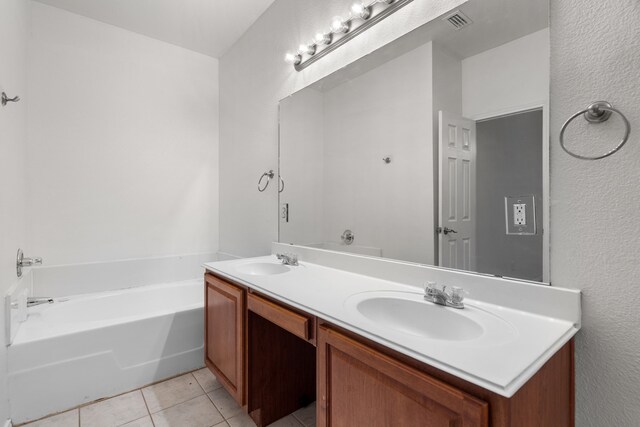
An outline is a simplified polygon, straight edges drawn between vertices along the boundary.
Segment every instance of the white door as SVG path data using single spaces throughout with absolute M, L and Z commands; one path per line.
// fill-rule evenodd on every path
M 458 115 L 440 111 L 439 118 L 439 266 L 468 270 L 475 270 L 476 200 L 476 173 L 475 169 L 476 155 L 476 123 Z

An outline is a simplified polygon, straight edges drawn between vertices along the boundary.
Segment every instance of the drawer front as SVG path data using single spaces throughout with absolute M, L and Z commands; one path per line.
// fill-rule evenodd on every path
M 266 319 L 293 334 L 305 340 L 311 340 L 313 337 L 313 317 L 301 314 L 257 295 L 249 293 L 247 303 L 248 309 L 254 313 Z

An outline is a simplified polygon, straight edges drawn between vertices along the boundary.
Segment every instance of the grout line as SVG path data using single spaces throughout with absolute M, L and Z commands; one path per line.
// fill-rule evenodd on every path
M 147 417 L 147 416 L 151 417 L 149 416 L 151 415 L 147 415 L 142 417 L 125 422 L 127 423 L 121 424 L 115 427 L 122 427 L 126 426 L 126 425 L 131 423 L 142 419 Z M 153 425 L 153 420 L 152 423 Z
M 151 413 L 149 409 L 148 404 L 144 395 L 144 393 L 142 393 L 142 389 L 140 389 L 140 393 L 142 394 L 143 400 L 148 413 L 148 415 L 151 421 L 153 427 L 155 427 L 155 424 L 151 415 Z
M 203 384 L 200 384 L 198 380 L 193 373 L 194 371 L 190 372 L 190 373 L 194 379 L 196 383 L 201 388 L 205 395 L 207 392 L 202 385 Z
M 226 422 L 228 418 L 224 416 L 218 407 L 213 400 L 211 396 L 207 393 L 205 393 L 205 394 L 214 407 L 223 418 L 223 422 Z

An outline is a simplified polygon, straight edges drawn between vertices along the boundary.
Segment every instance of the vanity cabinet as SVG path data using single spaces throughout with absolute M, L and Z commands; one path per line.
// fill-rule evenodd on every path
M 301 407 L 317 401 L 317 427 L 358 426 L 410 426 L 507 427 L 574 427 L 574 349 L 572 340 L 555 353 L 515 395 L 508 398 L 438 369 L 253 290 L 208 273 L 205 277 L 205 362 L 223 385 L 247 411 L 258 427 L 266 426 Z
M 380 344 L 326 322 L 319 322 L 317 352 L 317 427 L 360 425 L 375 426 L 434 426 L 547 427 L 574 427 L 574 380 L 573 339 L 564 346 L 510 399 L 390 349 Z
M 327 327 L 319 327 L 318 340 L 318 426 L 348 426 L 365 425 L 370 427 L 395 425 L 406 427 L 433 427 L 440 426 L 489 427 L 489 407 L 488 403 L 444 383 L 397 360 Z
M 213 373 L 240 405 L 245 405 L 245 379 L 246 301 L 246 289 L 218 278 L 211 274 L 205 274 L 205 364 Z

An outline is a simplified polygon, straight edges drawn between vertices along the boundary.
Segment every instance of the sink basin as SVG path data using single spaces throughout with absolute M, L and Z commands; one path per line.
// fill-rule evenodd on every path
M 351 296 L 345 304 L 353 309 L 360 316 L 370 322 L 375 323 L 376 327 L 423 338 L 450 341 L 468 341 L 477 339 L 481 337 L 498 337 L 499 341 L 516 337 L 516 332 L 510 324 L 499 317 L 484 310 L 469 306 L 463 309 L 458 309 L 437 305 L 424 300 L 421 293 L 405 292 L 381 291 L 383 292 L 367 292 Z
M 287 272 L 291 269 L 289 267 L 282 264 L 271 263 L 261 262 L 253 263 L 243 264 L 235 267 L 237 271 L 243 274 L 258 276 L 281 274 Z

